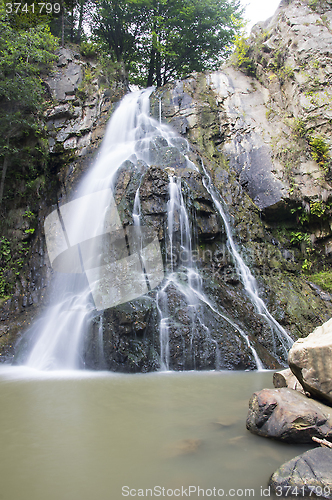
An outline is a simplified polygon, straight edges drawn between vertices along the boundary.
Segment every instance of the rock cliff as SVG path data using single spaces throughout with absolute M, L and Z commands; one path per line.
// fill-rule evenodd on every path
M 273 18 L 254 27 L 251 36 L 242 42 L 246 54 L 234 53 L 232 61 L 218 72 L 206 75 L 196 75 L 160 90 L 156 96 L 155 112 L 157 116 L 160 99 L 163 115 L 179 132 L 186 136 L 212 172 L 214 182 L 227 202 L 234 231 L 249 264 L 262 285 L 262 293 L 277 318 L 297 336 L 307 335 L 315 325 L 329 318 L 331 309 L 331 295 L 320 289 L 311 279 L 316 271 L 330 268 L 331 220 L 331 112 L 331 56 L 330 52 L 332 11 L 330 2 L 300 2 L 282 2 Z

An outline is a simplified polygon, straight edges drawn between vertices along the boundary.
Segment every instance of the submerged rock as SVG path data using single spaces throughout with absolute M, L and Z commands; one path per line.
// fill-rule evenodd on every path
M 308 451 L 294 458 L 281 466 L 270 478 L 269 484 L 273 493 L 280 497 L 301 497 L 332 499 L 332 450 L 327 448 L 317 448 Z
M 312 396 L 325 401 L 331 405 L 332 401 L 332 318 L 321 326 L 316 329 L 307 337 L 303 339 L 299 339 L 292 347 L 289 353 L 288 361 L 290 368 L 302 385 Z
M 184 439 L 177 442 L 173 443 L 169 445 L 167 450 L 166 455 L 170 457 L 174 457 L 178 456 L 196 454 L 201 446 L 203 442 L 199 439 Z
M 253 394 L 250 400 L 246 426 L 249 431 L 260 436 L 272 438 L 291 443 L 311 443 L 313 436 L 321 438 L 332 436 L 332 413 L 330 408 L 313 400 L 307 398 L 298 392 L 291 389 L 283 388 L 278 389 L 264 389 Z

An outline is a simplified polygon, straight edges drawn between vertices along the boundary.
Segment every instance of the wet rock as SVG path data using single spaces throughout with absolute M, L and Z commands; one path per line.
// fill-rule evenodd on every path
M 85 342 L 85 367 L 92 369 L 102 369 L 130 373 L 154 371 L 159 368 L 159 338 L 155 336 L 156 307 L 154 301 L 149 297 L 143 297 L 107 310 L 94 320 L 89 333 Z
M 279 389 L 264 389 L 253 394 L 249 403 L 249 410 L 246 423 L 247 429 L 253 433 L 258 435 L 292 443 L 311 443 L 313 436 L 322 438 L 332 436 L 332 414 L 330 408 L 311 399 L 307 398 L 295 390 L 284 388 Z
M 169 196 L 168 190 L 169 180 L 167 174 L 160 168 L 156 166 L 150 166 L 148 170 L 144 176 L 141 183 L 140 191 L 140 195 L 142 200 L 147 200 L 152 196 L 163 197 L 164 199 Z M 162 210 L 165 211 L 165 206 Z
M 294 458 L 281 466 L 271 477 L 269 483 L 272 493 L 274 493 L 279 497 L 299 497 L 332 499 L 332 450 L 327 448 L 320 447 L 308 451 Z
M 307 337 L 303 339 L 299 339 L 292 347 L 289 353 L 288 362 L 292 371 L 306 391 L 313 395 L 312 396 L 325 401 L 332 406 L 332 364 L 331 360 L 332 356 L 332 318 L 321 326 L 317 328 Z
M 202 214 L 201 210 L 200 213 L 196 216 L 196 220 L 198 232 L 199 236 L 208 237 L 215 236 L 221 232 L 221 225 L 216 214 L 211 214 L 207 217 Z

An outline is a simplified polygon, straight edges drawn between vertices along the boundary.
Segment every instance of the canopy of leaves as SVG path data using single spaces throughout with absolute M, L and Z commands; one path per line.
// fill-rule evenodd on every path
M 41 25 L 31 28 L 27 31 L 23 30 L 18 31 L 12 28 L 5 22 L 0 20 L 0 99 L 4 99 L 10 102 L 18 102 L 27 110 L 32 110 L 38 107 L 42 99 L 43 91 L 40 76 L 41 72 L 45 72 L 50 65 L 55 59 L 54 52 L 56 45 L 56 40 L 50 33 L 48 27 Z
M 114 60 L 125 62 L 129 71 L 131 82 L 150 85 L 154 84 L 161 85 L 172 79 L 181 78 L 194 71 L 215 70 L 229 53 L 236 34 L 240 31 L 242 11 L 238 0 L 97 0 L 93 24 L 93 32 L 96 40 L 102 43 Z
M 1 11 L 0 20 L 0 164 L 2 168 L 2 175 L 0 189 L 0 201 L 2 196 L 7 167 L 12 167 L 11 170 L 19 165 L 22 172 L 22 158 L 30 153 L 33 157 L 38 156 L 38 149 L 26 143 L 26 137 L 39 137 L 43 129 L 42 113 L 45 100 L 45 89 L 41 75 L 47 71 L 56 57 L 54 53 L 57 46 L 57 41 L 50 32 L 46 24 L 33 24 L 29 27 L 21 27 L 18 17 L 8 16 L 5 11 Z M 27 162 L 27 171 L 34 167 L 34 161 Z

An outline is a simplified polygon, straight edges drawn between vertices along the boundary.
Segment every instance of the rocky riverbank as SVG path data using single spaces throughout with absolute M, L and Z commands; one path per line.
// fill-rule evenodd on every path
M 316 448 L 301 455 L 281 466 L 270 478 L 270 486 L 277 496 L 289 496 L 332 498 L 332 429 L 331 371 L 332 337 L 332 318 L 305 338 L 297 341 L 290 350 L 288 358 L 290 369 L 273 375 L 275 390 L 265 389 L 254 393 L 249 402 L 249 410 L 246 425 L 249 431 L 260 436 L 271 438 L 291 443 L 313 443 L 313 438 L 320 441 L 324 448 Z

